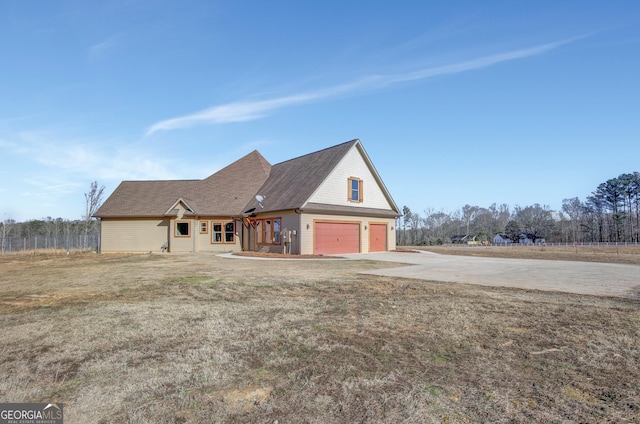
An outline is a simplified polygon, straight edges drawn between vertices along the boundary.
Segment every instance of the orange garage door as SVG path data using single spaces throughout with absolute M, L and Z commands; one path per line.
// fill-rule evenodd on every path
M 374 252 L 387 251 L 387 224 L 370 224 L 370 230 L 369 251 Z
M 318 222 L 317 222 L 314 225 L 314 254 L 331 254 L 356 253 L 360 253 L 360 225 L 357 223 Z

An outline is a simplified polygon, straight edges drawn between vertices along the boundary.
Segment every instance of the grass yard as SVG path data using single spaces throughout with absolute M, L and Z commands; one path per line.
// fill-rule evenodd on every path
M 65 402 L 65 423 L 197 423 L 201 422 L 292 423 L 367 422 L 384 423 L 575 422 L 592 423 L 640 422 L 640 301 L 632 300 L 358 275 L 358 271 L 394 266 L 386 262 L 326 260 L 258 261 L 247 259 L 224 259 L 205 254 L 177 255 L 38 255 L 0 256 L 0 402 Z

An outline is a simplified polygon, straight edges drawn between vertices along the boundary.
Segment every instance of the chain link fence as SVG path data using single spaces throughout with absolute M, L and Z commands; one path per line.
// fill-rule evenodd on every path
M 51 236 L 41 236 L 43 235 L 24 237 L 8 237 L 0 238 L 0 254 L 8 254 L 25 253 L 43 251 L 70 251 L 74 250 L 91 251 L 98 251 L 100 244 L 100 234 L 67 234 L 69 235 Z

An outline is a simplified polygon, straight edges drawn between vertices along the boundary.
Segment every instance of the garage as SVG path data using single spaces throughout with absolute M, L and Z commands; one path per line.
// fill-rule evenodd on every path
M 331 222 L 314 222 L 314 254 L 333 254 L 356 253 L 360 252 L 360 223 Z
M 387 250 L 387 224 L 370 224 L 369 245 L 369 252 L 379 252 Z

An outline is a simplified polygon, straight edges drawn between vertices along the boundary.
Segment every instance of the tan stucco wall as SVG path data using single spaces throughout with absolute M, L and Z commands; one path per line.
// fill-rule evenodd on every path
M 314 240 L 313 233 L 315 221 L 353 222 L 361 223 L 361 239 L 360 241 L 361 253 L 369 253 L 369 231 L 363 228 L 369 227 L 371 223 L 380 224 L 384 223 L 387 224 L 387 250 L 395 250 L 396 246 L 395 219 L 355 216 L 326 215 L 322 214 L 303 214 L 301 217 L 301 247 L 301 254 L 306 255 L 314 254 Z
M 159 219 L 138 219 L 132 220 L 102 219 L 101 224 L 101 252 L 160 252 L 162 244 L 168 240 L 169 226 L 169 220 Z

